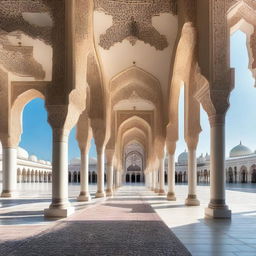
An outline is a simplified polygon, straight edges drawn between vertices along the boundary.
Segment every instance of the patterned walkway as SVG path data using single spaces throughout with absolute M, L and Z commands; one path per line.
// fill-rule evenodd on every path
M 13 241 L 1 244 L 0 249 L 1 255 L 70 255 L 114 256 L 116 255 L 121 256 L 129 255 L 143 256 L 141 255 L 154 256 L 161 255 L 186 256 L 190 254 L 182 244 L 170 230 L 161 220 L 149 204 L 144 201 L 140 191 L 127 190 L 125 187 L 118 191 L 114 198 L 103 201 L 86 209 L 78 211 L 74 215 L 67 219 L 60 221 L 33 237 L 25 239 L 22 241 Z

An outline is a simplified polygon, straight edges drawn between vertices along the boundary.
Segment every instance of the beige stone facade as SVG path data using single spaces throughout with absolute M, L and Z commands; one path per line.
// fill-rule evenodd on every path
M 174 158 L 176 143 L 179 138 L 178 129 L 178 102 L 181 86 L 185 86 L 185 138 L 188 149 L 188 196 L 185 203 L 189 205 L 199 205 L 196 193 L 197 172 L 196 167 L 196 151 L 200 130 L 200 103 L 208 115 L 211 128 L 211 148 L 210 165 L 211 195 L 209 206 L 205 212 L 207 217 L 220 218 L 230 218 L 231 214 L 225 201 L 225 116 L 229 106 L 229 96 L 234 84 L 234 72 L 229 63 L 230 52 L 229 37 L 235 30 L 240 29 L 246 32 L 250 59 L 249 68 L 256 77 L 256 49 L 255 45 L 256 25 L 256 4 L 254 0 L 173 0 L 141 1 L 119 0 L 115 1 L 101 0 L 25 0 L 12 1 L 0 0 L 0 137 L 3 147 L 3 187 L 2 196 L 11 196 L 15 190 L 17 149 L 22 131 L 21 117 L 24 106 L 33 99 L 38 97 L 44 99 L 53 135 L 52 174 L 52 203 L 45 213 L 46 217 L 61 217 L 73 213 L 68 200 L 68 138 L 71 128 L 77 126 L 77 138 L 81 152 L 81 192 L 77 200 L 89 200 L 88 181 L 88 151 L 91 138 L 94 137 L 97 151 L 97 197 L 111 196 L 114 188 L 120 186 L 128 161 L 132 167 L 136 165 L 142 169 L 147 186 L 164 196 L 164 155 L 168 153 L 168 200 L 175 200 L 175 183 Z M 106 159 L 107 189 L 105 194 L 104 188 L 104 171 Z M 126 157 L 133 154 L 138 157 L 134 163 Z

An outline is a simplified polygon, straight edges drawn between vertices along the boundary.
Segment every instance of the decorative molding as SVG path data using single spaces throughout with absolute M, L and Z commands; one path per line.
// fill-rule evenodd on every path
M 104 12 L 104 13 L 113 17 L 113 25 L 107 29 L 105 34 L 100 35 L 100 40 L 99 45 L 103 48 L 107 50 L 116 43 L 121 42 L 126 39 L 133 45 L 139 40 L 149 44 L 154 47 L 158 50 L 162 50 L 169 46 L 166 37 L 162 35 L 153 27 L 152 22 L 152 16 L 158 16 L 162 13 L 170 13 L 177 14 L 177 5 L 176 0 L 140 0 L 119 0 L 115 1 L 111 0 L 95 0 L 95 10 Z

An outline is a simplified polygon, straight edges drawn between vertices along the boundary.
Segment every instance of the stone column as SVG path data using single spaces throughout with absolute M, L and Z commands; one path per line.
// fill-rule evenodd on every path
M 15 148 L 7 147 L 3 147 L 3 157 L 2 155 L 3 163 L 2 161 L 3 166 L 2 179 L 2 184 L 3 188 L 2 190 L 1 197 L 12 197 L 15 191 L 17 182 L 17 169 L 16 165 L 17 159 L 17 149 Z
M 186 205 L 189 206 L 197 206 L 201 204 L 197 198 L 196 192 L 197 182 L 197 166 L 196 149 L 198 141 L 198 136 L 194 138 L 189 138 L 187 139 L 188 151 L 188 196 L 185 202 Z
M 109 196 L 113 196 L 113 161 L 114 151 L 107 150 L 106 152 L 107 162 L 107 184 L 106 195 Z
M 103 147 L 101 148 L 97 148 L 97 187 L 96 198 L 98 198 L 105 197 L 104 184 L 104 161 L 105 163 L 104 154 L 104 149 Z
M 81 158 L 80 173 L 80 193 L 77 199 L 79 201 L 90 201 L 91 199 L 91 197 L 89 191 L 89 183 L 88 179 L 89 169 L 89 157 L 88 150 L 80 150 L 81 154 Z
M 156 172 L 152 171 L 152 183 L 151 190 L 154 191 L 155 189 L 155 173 Z
M 175 201 L 176 200 L 175 193 L 175 158 L 176 142 L 169 142 L 167 141 L 168 159 L 168 175 L 167 173 L 168 179 L 168 187 L 167 200 L 171 201 Z
M 160 159 L 159 174 L 159 189 L 158 194 L 161 195 L 166 195 L 165 190 L 165 172 L 164 167 L 165 161 L 165 157 L 163 157 Z
M 56 217 L 54 218 L 62 217 L 66 217 L 74 212 L 74 208 L 70 204 L 68 200 L 68 136 L 68 132 L 62 129 L 55 128 L 53 131 L 53 141 L 52 164 L 52 202 L 49 208 L 44 210 L 45 217 Z
M 225 114 L 220 115 L 209 116 L 209 118 L 211 129 L 211 140 L 210 171 L 210 192 L 211 196 L 210 201 L 208 208 L 205 209 L 205 213 L 206 217 L 215 218 L 231 218 L 231 212 L 225 202 Z
M 155 173 L 155 191 L 154 189 L 155 193 L 157 193 L 159 192 L 159 170 L 156 170 Z

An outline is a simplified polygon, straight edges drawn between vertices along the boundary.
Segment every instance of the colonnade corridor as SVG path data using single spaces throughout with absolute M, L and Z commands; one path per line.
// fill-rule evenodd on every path
M 199 256 L 203 255 L 230 256 L 255 255 L 256 247 L 255 243 L 256 213 L 255 191 L 252 184 L 227 184 L 227 200 L 233 212 L 232 221 L 222 220 L 205 219 L 203 209 L 207 206 L 210 194 L 210 186 L 201 184 L 197 188 L 197 195 L 201 202 L 200 206 L 186 206 L 183 201 L 187 194 L 187 185 L 176 184 L 175 189 L 176 201 L 168 201 L 165 196 L 161 196 L 147 188 L 142 184 L 126 184 L 115 190 L 113 197 L 101 198 L 95 198 L 97 189 L 96 185 L 90 185 L 89 188 L 92 199 L 90 202 L 78 202 L 76 198 L 79 191 L 79 185 L 69 185 L 69 197 L 71 204 L 75 209 L 75 213 L 67 218 L 56 220 L 45 219 L 43 213 L 44 206 L 48 205 L 51 199 L 51 185 L 47 183 L 39 183 L 35 184 L 18 184 L 18 196 L 14 198 L 2 198 L 0 206 L 0 255 L 112 255 L 194 255 Z

